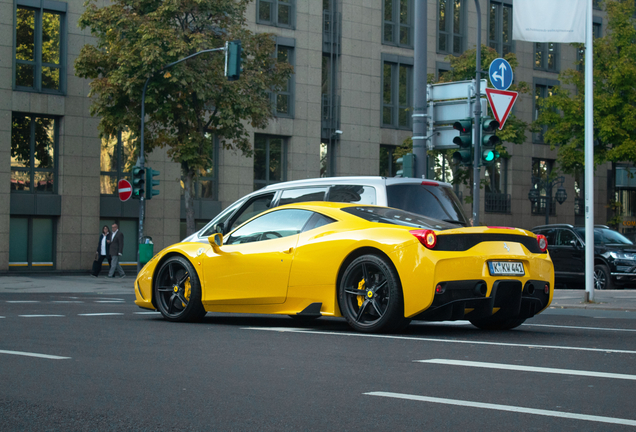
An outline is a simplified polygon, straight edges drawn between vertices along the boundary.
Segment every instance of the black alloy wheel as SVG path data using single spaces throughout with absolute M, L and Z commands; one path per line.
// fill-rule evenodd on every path
M 594 266 L 594 288 L 597 290 L 607 290 L 613 288 L 613 283 L 611 275 L 609 269 L 606 265 L 600 264 Z
M 338 294 L 340 310 L 350 326 L 356 330 L 364 332 L 388 332 L 398 330 L 410 322 L 404 318 L 403 296 L 400 281 L 396 271 L 390 261 L 376 255 L 364 255 L 357 258 L 348 265 L 340 282 Z
M 154 282 L 156 305 L 161 313 L 167 320 L 177 322 L 188 322 L 199 321 L 206 313 L 201 302 L 201 288 L 199 279 L 197 274 L 190 262 L 182 256 L 173 256 L 164 262 L 158 272 Z

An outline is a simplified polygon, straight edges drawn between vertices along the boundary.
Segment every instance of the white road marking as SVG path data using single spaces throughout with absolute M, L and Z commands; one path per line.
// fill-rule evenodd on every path
M 592 330 L 613 331 L 632 332 L 636 332 L 636 329 L 631 329 L 609 328 L 592 327 L 578 326 L 566 326 L 558 325 L 536 324 L 523 324 L 523 326 L 547 327 L 557 328 L 574 329 Z
M 636 426 L 636 420 L 583 414 L 567 412 L 529 408 L 517 406 L 503 405 L 451 399 L 422 396 L 388 392 L 368 392 L 363 395 L 384 397 L 442 404 L 494 410 L 526 414 L 530 414 L 569 419 L 632 426 Z
M 110 300 L 125 301 L 125 299 L 117 298 L 96 298 L 96 300 Z
M 160 314 L 160 312 L 156 311 L 150 311 L 146 312 L 134 312 L 133 314 L 147 315 L 150 314 Z
M 436 364 L 456 366 L 462 366 L 483 368 L 505 370 L 559 374 L 602 378 L 610 378 L 628 380 L 636 380 L 636 375 L 577 370 L 555 368 L 539 367 L 493 363 L 455 360 L 449 359 L 431 359 L 427 360 L 416 360 L 413 362 Z
M 50 303 L 65 303 L 63 304 L 70 303 L 85 303 L 82 301 L 73 300 L 71 301 L 53 301 Z
M 312 331 L 295 328 L 282 328 L 277 327 L 273 328 L 261 327 L 247 327 L 246 330 L 255 330 L 281 332 L 302 333 L 308 334 L 329 335 L 357 337 L 363 337 L 402 340 L 408 340 L 424 342 L 454 343 L 463 344 L 517 347 L 526 348 L 553 349 L 609 353 L 636 354 L 636 351 L 632 350 L 604 349 L 600 348 L 573 347 L 565 346 L 542 345 L 526 344 L 493 342 L 469 340 L 448 339 L 425 338 L 406 336 L 385 335 L 360 333 L 338 332 Z
M 24 356 L 41 358 L 48 359 L 60 360 L 63 359 L 69 359 L 72 357 L 65 357 L 43 354 L 27 352 L 13 351 L 4 350 L 0 350 L 0 354 L 6 354 Z
M 121 315 L 125 315 L 122 313 L 88 313 L 86 314 L 78 314 L 78 316 L 106 316 Z
M 30 315 L 19 315 L 19 317 L 33 318 L 42 317 L 65 317 L 65 315 L 49 314 L 34 314 Z
M 14 303 L 12 304 L 19 303 L 40 303 L 40 301 L 30 300 L 14 300 L 12 301 L 6 301 L 6 303 Z
M 95 303 L 122 303 L 125 301 L 123 300 L 102 300 L 98 301 L 95 301 Z

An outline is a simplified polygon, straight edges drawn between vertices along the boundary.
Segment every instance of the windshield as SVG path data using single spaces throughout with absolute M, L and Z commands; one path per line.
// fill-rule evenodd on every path
M 342 211 L 372 222 L 399 225 L 416 228 L 442 230 L 447 229 L 456 228 L 456 226 L 442 221 L 413 213 L 397 209 L 384 207 L 359 206 L 357 207 L 351 207 L 343 208 Z
M 461 204 L 459 200 L 451 188 L 447 186 L 412 184 L 398 184 L 387 186 L 387 203 L 389 207 L 397 208 L 428 217 L 448 222 L 460 224 L 464 226 L 468 226 L 468 219 L 464 213 Z
M 615 244 L 634 245 L 631 241 L 621 234 L 615 231 L 609 229 L 603 228 L 594 228 L 594 244 Z M 585 227 L 577 227 L 575 229 L 581 238 L 585 239 Z

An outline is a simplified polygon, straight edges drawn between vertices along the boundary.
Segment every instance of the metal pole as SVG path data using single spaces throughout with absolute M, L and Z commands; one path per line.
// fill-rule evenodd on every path
M 145 123 L 145 98 L 148 85 L 154 75 L 154 71 L 146 80 L 142 92 L 141 109 L 140 146 L 139 165 L 141 169 L 144 169 L 145 159 L 144 139 Z M 140 196 L 139 211 L 138 234 L 138 245 L 140 244 L 144 233 L 145 203 L 145 192 Z M 179 63 L 201 54 L 209 52 L 220 51 L 225 51 L 226 47 L 204 50 L 203 50 L 176 61 L 165 66 L 161 69 L 163 71 Z M 141 264 L 139 258 L 139 249 L 137 246 L 137 272 L 141 271 Z
M 414 29 L 414 78 L 412 127 L 413 153 L 415 155 L 414 174 L 414 178 L 426 178 L 428 175 L 427 169 L 428 165 L 427 156 L 426 138 L 427 126 L 427 0 L 415 0 L 414 11 L 415 22 Z
M 552 192 L 553 182 L 547 180 L 545 184 L 546 186 L 547 197 L 546 202 L 546 209 L 545 224 L 548 225 L 549 223 L 549 217 L 551 208 L 551 204 Z
M 477 32 L 476 55 L 476 73 L 475 94 L 474 117 L 474 147 L 473 170 L 473 197 L 472 214 L 473 226 L 479 225 L 480 201 L 480 190 L 479 186 L 480 180 L 480 170 L 481 130 L 481 113 L 480 92 L 481 70 L 481 13 L 479 0 L 475 0 L 475 4 L 477 13 Z
M 593 147 L 593 45 L 592 30 L 593 26 L 592 9 L 592 4 L 593 0 L 587 0 L 586 34 L 585 71 L 585 158 L 584 166 L 585 170 L 585 265 L 585 278 L 586 296 L 589 301 L 594 301 L 594 214 Z

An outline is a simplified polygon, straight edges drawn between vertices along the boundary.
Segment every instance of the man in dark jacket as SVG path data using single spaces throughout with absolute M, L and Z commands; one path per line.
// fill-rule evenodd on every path
M 124 237 L 123 233 L 118 230 L 118 226 L 115 222 L 112 227 L 112 233 L 111 233 L 109 250 L 108 252 L 111 257 L 111 265 L 108 277 L 113 278 L 116 271 L 120 278 L 124 278 L 125 274 L 119 262 L 123 252 L 124 242 Z

